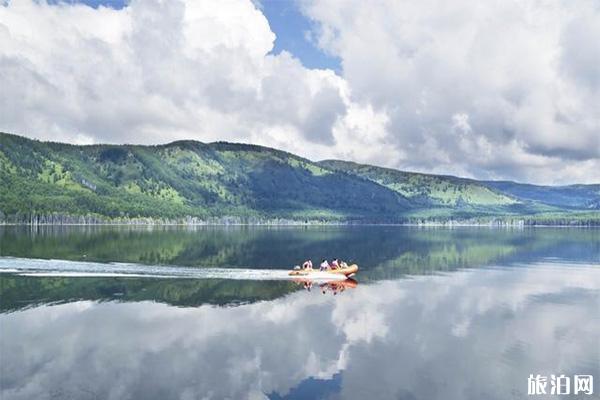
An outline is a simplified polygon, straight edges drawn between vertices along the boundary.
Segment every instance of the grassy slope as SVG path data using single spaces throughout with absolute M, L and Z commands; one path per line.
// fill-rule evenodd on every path
M 553 206 L 577 209 L 600 209 L 600 184 L 592 185 L 547 186 L 542 186 L 504 181 L 489 181 L 483 183 L 487 186 L 524 200 L 534 201 Z
M 415 216 L 431 216 L 446 217 L 458 212 L 465 213 L 510 213 L 522 211 L 533 211 L 531 206 L 524 203 L 517 198 L 489 188 L 477 181 L 449 176 L 442 176 L 400 171 L 391 169 L 336 160 L 328 160 L 320 162 L 323 167 L 339 170 L 365 178 L 387 187 L 408 198 L 420 207 L 411 213 Z
M 336 160 L 320 161 L 320 165 L 354 174 L 376 182 L 393 190 L 425 206 L 440 206 L 455 207 L 463 205 L 498 206 L 504 206 L 518 204 L 519 200 L 489 188 L 476 181 L 456 177 L 432 175 L 400 171 L 391 169 Z
M 586 219 L 590 218 L 599 219 L 596 211 L 600 206 L 600 185 L 575 185 L 560 187 L 554 187 L 518 184 L 513 182 L 487 182 L 455 177 L 408 172 L 338 160 L 326 160 L 318 163 L 324 167 L 341 171 L 371 180 L 395 191 L 411 200 L 417 206 L 404 215 L 415 218 L 469 218 L 488 215 L 500 215 L 515 216 L 536 214 L 546 221 L 568 217 L 568 215 Z

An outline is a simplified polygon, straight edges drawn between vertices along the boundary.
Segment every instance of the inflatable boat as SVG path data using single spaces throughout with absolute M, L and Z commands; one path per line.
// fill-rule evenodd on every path
M 295 269 L 290 271 L 289 274 L 291 276 L 316 277 L 324 277 L 331 276 L 340 277 L 344 276 L 348 278 L 354 275 L 359 269 L 357 264 L 353 264 L 344 268 L 330 269 L 325 271 L 321 271 L 317 268 L 318 269 Z

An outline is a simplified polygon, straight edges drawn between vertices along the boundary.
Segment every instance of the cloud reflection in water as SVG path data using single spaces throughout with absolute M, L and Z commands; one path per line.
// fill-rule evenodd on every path
M 284 397 L 311 380 L 339 380 L 339 395 L 346 399 L 382 398 L 451 399 L 526 397 L 527 376 L 531 373 L 594 374 L 599 377 L 600 269 L 596 266 L 553 264 L 518 268 L 474 270 L 363 285 L 337 296 L 302 291 L 274 300 L 228 308 L 205 305 L 197 308 L 178 308 L 152 302 L 124 303 L 87 301 L 29 309 L 0 316 L 2 367 L 0 384 L 2 399 L 88 398 L 131 399 L 253 398 Z

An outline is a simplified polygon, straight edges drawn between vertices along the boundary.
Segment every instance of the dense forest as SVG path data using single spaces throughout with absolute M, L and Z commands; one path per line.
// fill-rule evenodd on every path
M 454 177 L 413 173 L 341 161 L 314 162 L 286 152 L 260 146 L 219 142 L 209 144 L 193 141 L 181 141 L 155 146 L 127 145 L 93 145 L 81 146 L 38 141 L 0 132 L 0 223 L 62 224 L 129 223 L 179 223 L 190 224 L 213 223 L 233 224 L 286 223 L 434 223 L 591 225 L 600 223 L 600 185 L 577 185 L 556 187 L 518 184 L 513 182 L 486 182 Z

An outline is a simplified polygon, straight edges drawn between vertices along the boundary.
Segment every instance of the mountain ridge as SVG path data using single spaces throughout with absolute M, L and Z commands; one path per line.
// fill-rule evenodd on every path
M 46 142 L 0 132 L 0 222 L 49 221 L 44 216 L 90 216 L 99 221 L 146 219 L 215 221 L 220 218 L 231 217 L 240 222 L 286 219 L 291 221 L 400 223 L 428 220 L 461 220 L 479 218 L 523 218 L 553 213 L 562 218 L 575 218 L 575 214 L 587 213 L 583 218 L 597 219 L 596 210 L 600 208 L 600 185 L 541 186 L 502 181 L 483 181 L 446 175 L 437 175 L 409 172 L 339 160 L 326 160 L 315 162 L 292 153 L 259 145 L 218 141 L 208 143 L 192 140 L 181 140 L 158 145 L 110 144 L 74 145 L 57 142 Z
M 348 172 L 371 179 L 394 190 L 393 183 L 398 183 L 416 178 L 425 181 L 434 179 L 454 184 L 475 185 L 490 191 L 490 194 L 498 195 L 513 199 L 518 202 L 525 203 L 529 201 L 537 202 L 551 206 L 568 206 L 574 209 L 596 209 L 598 198 L 600 194 L 600 184 L 541 185 L 502 180 L 494 181 L 460 177 L 449 175 L 440 175 L 405 171 L 342 160 L 322 160 L 318 164 Z M 562 202 L 551 196 L 559 196 L 563 191 L 563 195 L 566 199 Z M 389 174 L 387 183 L 383 178 L 385 174 Z

